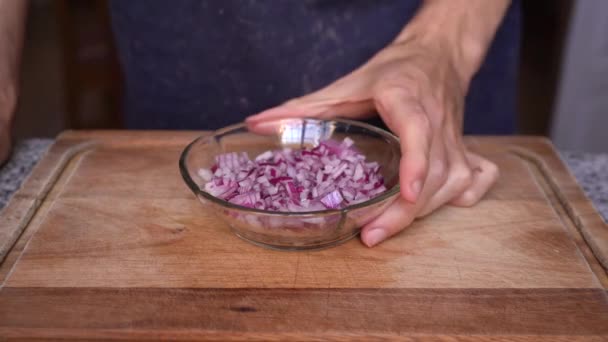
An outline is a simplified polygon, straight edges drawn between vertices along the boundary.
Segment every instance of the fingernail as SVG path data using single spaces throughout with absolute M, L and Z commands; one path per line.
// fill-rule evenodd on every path
M 365 244 L 369 247 L 372 247 L 381 242 L 386 238 L 386 233 L 383 229 L 379 228 L 374 228 L 376 229 L 372 229 L 369 233 L 366 234 Z
M 411 190 L 417 199 L 422 187 L 422 182 L 419 180 L 415 180 L 417 181 L 412 182 L 410 188 L 411 186 Z

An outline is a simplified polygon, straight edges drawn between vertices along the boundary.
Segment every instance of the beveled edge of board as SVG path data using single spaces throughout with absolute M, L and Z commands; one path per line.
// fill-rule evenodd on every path
M 246 339 L 258 336 L 279 336 L 305 339 L 314 336 L 326 340 L 378 336 L 393 338 L 404 336 L 483 336 L 491 340 L 496 336 L 515 336 L 519 335 L 560 337 L 593 336 L 608 337 L 608 296 L 604 289 L 384 289 L 380 291 L 375 288 L 349 289 L 281 289 L 153 288 L 8 288 L 0 300 L 0 337 L 47 338 L 169 338 L 174 334 L 199 338 L 209 334 L 226 339 L 238 337 Z
M 70 130 L 62 132 L 57 138 L 57 141 L 63 140 L 68 141 L 80 141 L 80 142 L 93 140 L 99 143 L 110 146 L 122 145 L 135 142 L 139 146 L 156 146 L 160 145 L 165 146 L 182 146 L 184 147 L 197 138 L 201 136 L 210 134 L 210 131 L 189 131 L 185 130 L 181 131 L 163 130 Z
M 509 150 L 537 167 L 564 209 L 568 217 L 578 230 L 598 261 L 606 272 L 608 272 L 608 225 L 579 185 L 575 178 L 563 161 L 551 141 L 545 137 L 538 137 L 522 136 L 515 139 L 511 137 L 492 137 L 492 142 L 495 143 L 503 141 Z M 489 138 L 479 137 L 473 137 L 473 141 L 482 141 Z
M 135 331 L 126 332 L 122 329 L 95 330 L 96 334 L 94 340 L 102 340 L 121 341 L 130 339 L 140 341 L 214 341 L 223 342 L 230 341 L 273 342 L 277 341 L 310 342 L 385 342 L 390 341 L 413 342 L 429 341 L 462 342 L 477 342 L 481 341 L 494 342 L 500 341 L 507 342 L 606 342 L 606 335 L 555 335 L 545 336 L 528 334 L 476 335 L 419 334 L 398 335 L 387 333 L 343 333 L 330 331 L 325 333 L 277 333 L 263 332 L 259 333 L 243 332 L 210 331 L 190 330 L 186 331 L 176 330 L 158 330 L 145 332 Z M 13 329 L 5 334 L 0 328 L 0 334 L 5 335 L 6 341 L 54 341 L 58 340 L 81 341 L 91 341 L 90 331 L 83 329 L 71 329 L 67 331 L 59 329 L 37 329 L 33 332 L 29 329 L 22 328 L 20 329 Z
M 95 141 L 69 141 L 57 140 L 47 151 L 38 163 L 24 181 L 19 189 L 11 198 L 7 205 L 0 212 L 0 265 L 3 262 L 6 256 L 27 226 L 30 221 L 56 182 L 60 177 L 66 165 L 78 154 L 95 146 Z

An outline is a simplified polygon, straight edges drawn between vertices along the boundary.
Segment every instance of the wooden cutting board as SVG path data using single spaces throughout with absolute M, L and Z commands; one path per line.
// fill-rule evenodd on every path
M 0 339 L 21 338 L 131 339 L 298 340 L 361 340 L 439 338 L 569 341 L 589 338 L 608 339 L 608 228 L 545 139 L 528 137 L 496 138 L 468 137 L 468 146 L 499 164 L 503 174 L 497 185 L 476 207 L 468 209 L 447 207 L 414 224 L 398 236 L 370 250 L 356 239 L 336 248 L 311 252 L 282 252 L 263 249 L 240 240 L 199 203 L 183 183 L 176 166 L 182 148 L 198 134 L 193 132 L 66 132 L 57 141 L 0 217 Z

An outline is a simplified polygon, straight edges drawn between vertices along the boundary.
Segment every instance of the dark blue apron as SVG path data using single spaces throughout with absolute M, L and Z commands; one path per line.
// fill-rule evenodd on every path
M 414 14 L 420 1 L 394 0 L 373 1 L 365 0 L 299 0 L 295 1 L 229 0 L 147 0 L 113 0 L 110 4 L 114 32 L 126 81 L 125 122 L 127 127 L 146 129 L 214 129 L 243 120 L 247 116 L 322 87 L 359 66 L 392 40 Z M 518 57 L 520 13 L 517 0 L 507 15 L 483 66 L 472 83 L 465 114 L 465 132 L 481 134 L 508 134 L 514 132 L 516 115 L 516 77 Z

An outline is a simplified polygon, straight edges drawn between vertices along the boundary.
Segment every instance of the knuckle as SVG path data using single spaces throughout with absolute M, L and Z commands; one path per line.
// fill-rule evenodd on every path
M 384 76 L 379 79 L 377 84 L 379 89 L 386 89 L 395 88 L 405 90 L 415 90 L 415 88 L 418 88 L 418 82 L 417 78 L 410 74 L 402 71 L 389 74 Z
M 497 165 L 495 163 L 488 161 L 486 165 L 484 165 L 484 169 L 486 169 L 488 173 L 492 175 L 494 177 L 498 177 L 499 173 L 499 169 Z
M 406 75 L 400 74 L 396 74 L 390 76 L 384 77 L 377 81 L 374 91 L 376 97 L 387 100 L 392 100 L 407 97 L 417 97 L 420 93 L 420 85 L 416 80 Z
M 479 167 L 480 177 L 486 181 L 489 185 L 494 184 L 498 179 L 500 175 L 500 171 L 498 167 L 495 163 L 494 163 L 487 160 L 483 161 Z
M 389 87 L 391 88 L 382 89 L 376 92 L 374 99 L 376 103 L 379 107 L 384 108 L 388 110 L 393 110 L 395 106 L 394 107 L 394 103 L 400 101 L 404 98 L 408 97 L 408 93 L 403 89 L 394 87 Z
M 496 184 L 499 178 L 500 174 L 500 173 L 498 170 L 498 168 L 496 168 L 495 172 L 491 173 L 490 176 L 488 187 L 488 191 L 494 184 Z
M 471 170 L 467 167 L 463 165 L 453 167 L 450 173 L 451 182 L 457 191 L 463 191 L 469 187 L 472 183 L 473 179 L 473 175 Z

